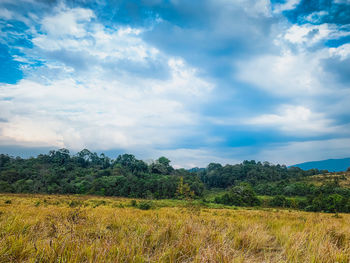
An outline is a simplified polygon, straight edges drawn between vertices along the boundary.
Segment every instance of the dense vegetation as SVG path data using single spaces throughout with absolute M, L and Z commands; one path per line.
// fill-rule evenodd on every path
M 261 203 L 254 191 L 249 184 L 243 183 L 241 184 L 233 187 L 229 189 L 229 191 L 221 196 L 215 198 L 215 202 L 227 205 L 246 206 L 259 206 Z
M 82 194 L 92 194 L 96 195 L 154 199 L 173 198 L 202 198 L 204 202 L 211 201 L 227 205 L 244 206 L 256 206 L 287 207 L 303 209 L 310 211 L 343 212 L 350 212 L 350 188 L 342 187 L 339 183 L 339 176 L 333 180 L 328 180 L 319 185 L 307 181 L 307 178 L 320 174 L 326 174 L 328 171 L 313 169 L 305 171 L 299 168 L 280 165 L 273 165 L 267 162 L 244 161 L 240 164 L 223 166 L 216 163 L 211 163 L 205 168 L 195 168 L 190 170 L 180 169 L 174 169 L 170 164 L 170 160 L 165 157 L 161 157 L 157 160 L 149 164 L 137 159 L 132 154 L 122 154 L 115 159 L 111 159 L 103 154 L 98 155 L 85 149 L 72 156 L 67 149 L 61 149 L 27 159 L 0 154 L 0 192 L 17 193 Z M 212 200 L 207 200 L 204 194 L 205 189 L 221 189 L 227 191 Z M 265 199 L 258 198 L 258 195 L 271 196 L 271 198 Z
M 46 155 L 40 155 L 36 158 L 22 159 L 18 157 L 14 158 L 1 154 L 0 157 L 0 192 L 35 193 L 86 194 L 148 198 L 173 198 L 177 195 L 180 178 L 184 179 L 183 188 L 189 187 L 190 193 L 199 196 L 202 194 L 204 187 L 198 176 L 194 176 L 189 172 L 183 169 L 174 169 L 170 166 L 170 162 L 167 158 L 162 157 L 149 165 L 129 154 L 123 154 L 112 160 L 103 154 L 99 156 L 85 149 L 72 157 L 67 149 L 63 149 L 56 151 L 51 151 Z
M 305 171 L 296 167 L 287 168 L 286 166 L 274 165 L 252 161 L 245 161 L 241 164 L 221 166 L 220 164 L 210 164 L 206 169 L 198 170 L 197 173 L 200 177 L 207 187 L 215 187 L 224 188 L 224 186 L 232 186 L 227 193 L 214 199 L 216 202 L 228 205 L 251 206 L 259 205 L 260 203 L 253 198 L 254 194 L 268 196 L 273 196 L 265 201 L 263 205 L 273 207 L 297 208 L 309 211 L 340 212 L 350 212 L 350 188 L 341 186 L 339 181 L 346 178 L 341 176 L 335 177 L 331 180 L 323 180 L 319 186 L 306 180 L 314 175 L 327 173 L 329 171 L 313 169 Z M 287 198 L 296 196 L 304 198 Z

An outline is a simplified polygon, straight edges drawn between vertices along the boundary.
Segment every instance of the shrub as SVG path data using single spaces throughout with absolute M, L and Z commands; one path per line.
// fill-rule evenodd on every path
M 69 203 L 69 207 L 74 208 L 72 207 L 77 207 L 82 205 L 82 202 L 80 201 L 75 200 L 71 200 Z
M 138 206 L 140 208 L 138 209 L 144 210 L 148 210 L 152 208 L 152 203 L 149 201 L 144 201 L 140 202 Z
M 269 205 L 273 207 L 290 207 L 290 203 L 289 200 L 287 200 L 285 196 L 281 195 L 276 195 L 278 196 L 274 196 L 269 202 Z
M 244 206 L 257 206 L 261 204 L 260 200 L 257 198 L 256 194 L 250 185 L 246 183 L 242 183 L 241 185 L 235 186 L 230 189 L 228 193 L 226 193 L 220 197 L 215 197 L 215 202 L 227 205 Z
M 305 210 L 310 211 L 322 211 L 335 213 L 338 212 L 349 212 L 350 210 L 350 199 L 344 196 L 337 194 L 330 194 L 332 195 L 325 196 L 321 195 L 314 197 L 309 197 L 308 204 L 308 205 L 305 209 Z
M 298 208 L 301 209 L 305 209 L 307 206 L 307 202 L 304 200 L 299 200 L 297 204 L 298 204 Z

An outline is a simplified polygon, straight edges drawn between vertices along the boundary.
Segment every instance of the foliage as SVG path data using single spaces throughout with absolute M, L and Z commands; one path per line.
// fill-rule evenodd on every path
M 194 197 L 194 191 L 191 191 L 190 186 L 186 183 L 183 182 L 183 178 L 181 175 L 176 192 L 176 197 L 182 199 L 184 198 L 189 199 Z
M 214 190 L 221 193 L 227 189 L 229 190 L 215 197 L 215 203 L 222 205 L 249 206 L 256 206 L 261 205 L 273 207 L 296 208 L 311 211 L 340 212 L 350 212 L 350 188 L 345 188 L 346 175 L 334 176 L 330 173 L 313 169 L 305 171 L 296 167 L 287 167 L 283 165 L 273 165 L 267 162 L 244 161 L 240 164 L 222 166 L 217 163 L 210 163 L 206 168 L 180 169 L 174 169 L 169 159 L 163 156 L 152 163 L 148 164 L 131 154 L 122 154 L 113 159 L 102 154 L 98 154 L 85 149 L 73 155 L 66 149 L 51 150 L 48 154 L 41 154 L 34 158 L 23 159 L 19 157 L 13 157 L 0 153 L 0 193 L 37 193 L 60 194 L 88 194 L 104 196 L 113 196 L 152 199 L 173 199 L 186 200 L 203 198 L 204 191 Z M 268 201 L 261 203 L 257 195 L 271 196 Z M 296 196 L 303 197 L 302 200 L 291 198 Z M 321 181 L 314 181 L 310 178 L 317 178 Z M 81 205 L 72 203 L 73 207 Z M 214 196 L 209 200 L 214 202 Z
M 144 210 L 148 210 L 152 208 L 152 202 L 150 201 L 141 201 L 138 206 L 140 208 L 138 209 Z
M 308 199 L 308 205 L 305 209 L 308 211 L 312 211 L 319 212 L 319 211 L 335 213 L 340 212 L 345 212 L 349 213 L 350 211 L 350 198 L 337 194 L 325 195 L 321 194 L 315 197 L 311 195 Z
M 240 185 L 232 187 L 229 191 L 220 197 L 215 198 L 215 202 L 227 205 L 244 206 L 256 206 L 260 205 L 260 201 L 257 197 L 256 194 L 250 185 L 246 183 L 241 183 Z
M 273 207 L 288 207 L 290 206 L 290 202 L 289 201 L 285 196 L 281 195 L 276 195 L 278 196 L 274 196 L 269 202 L 269 205 Z
M 42 154 L 35 158 L 24 159 L 11 157 L 3 154 L 0 155 L 0 192 L 15 193 L 27 193 L 92 194 L 106 196 L 119 196 L 139 198 L 174 198 L 181 177 L 186 188 L 186 195 L 188 192 L 197 197 L 201 197 L 204 190 L 204 185 L 200 180 L 199 176 L 182 169 L 177 170 L 170 166 L 170 160 L 165 157 L 161 157 L 155 162 L 149 165 L 141 160 L 136 159 L 134 155 L 128 154 L 119 155 L 114 161 L 102 154 L 93 153 L 85 149 L 72 156 L 67 149 L 49 151 L 49 154 Z
M 217 188 L 226 188 L 230 186 L 237 185 L 241 182 L 247 182 L 254 186 L 258 184 L 281 181 L 282 180 L 295 179 L 302 178 L 320 173 L 318 169 L 313 169 L 306 171 L 296 167 L 292 167 L 288 168 L 284 165 L 273 165 L 267 162 L 261 163 L 253 160 L 251 161 L 245 161 L 240 164 L 222 166 L 221 164 L 215 163 L 210 163 L 206 169 L 196 169 L 194 170 L 200 177 L 203 182 L 210 188 L 212 187 Z
M 136 207 L 137 205 L 137 201 L 133 199 L 133 200 L 130 201 L 130 205 L 133 207 Z

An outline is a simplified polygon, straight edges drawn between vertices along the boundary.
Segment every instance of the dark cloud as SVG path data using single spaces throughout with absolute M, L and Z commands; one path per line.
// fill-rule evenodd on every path
M 227 5 L 208 1 L 201 5 L 189 6 L 188 1 L 179 1 L 178 5 L 172 7 L 173 12 L 171 16 L 160 10 L 159 15 L 163 20 L 155 25 L 152 30 L 145 32 L 144 37 L 145 40 L 170 54 L 183 57 L 191 64 L 202 69 L 213 76 L 221 77 L 225 76 L 227 78 L 232 72 L 232 62 L 243 57 L 247 57 L 274 51 L 274 46 L 271 35 L 272 27 L 277 20 L 269 16 L 250 14 L 255 11 L 250 10 L 248 5 L 247 11 L 243 10 L 237 6 L 229 7 Z

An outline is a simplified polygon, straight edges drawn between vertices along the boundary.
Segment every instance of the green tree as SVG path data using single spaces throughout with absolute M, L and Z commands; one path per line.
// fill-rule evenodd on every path
M 182 176 L 181 176 L 177 187 L 176 194 L 177 197 L 183 199 L 181 198 L 190 199 L 194 197 L 194 191 L 191 191 L 190 186 L 186 183 L 184 183 L 184 180 Z
M 172 166 L 170 166 L 170 160 L 165 157 L 161 157 L 158 159 L 153 163 L 152 163 L 150 168 L 152 173 L 159 174 L 168 175 L 166 174 L 171 174 L 174 170 Z
M 257 206 L 261 203 L 253 189 L 249 184 L 245 183 L 241 183 L 240 185 L 232 187 L 229 191 L 220 197 L 215 198 L 215 202 L 228 205 L 245 206 Z
M 289 207 L 290 205 L 290 203 L 285 196 L 281 195 L 276 195 L 278 196 L 274 196 L 269 202 L 269 205 L 273 207 Z

